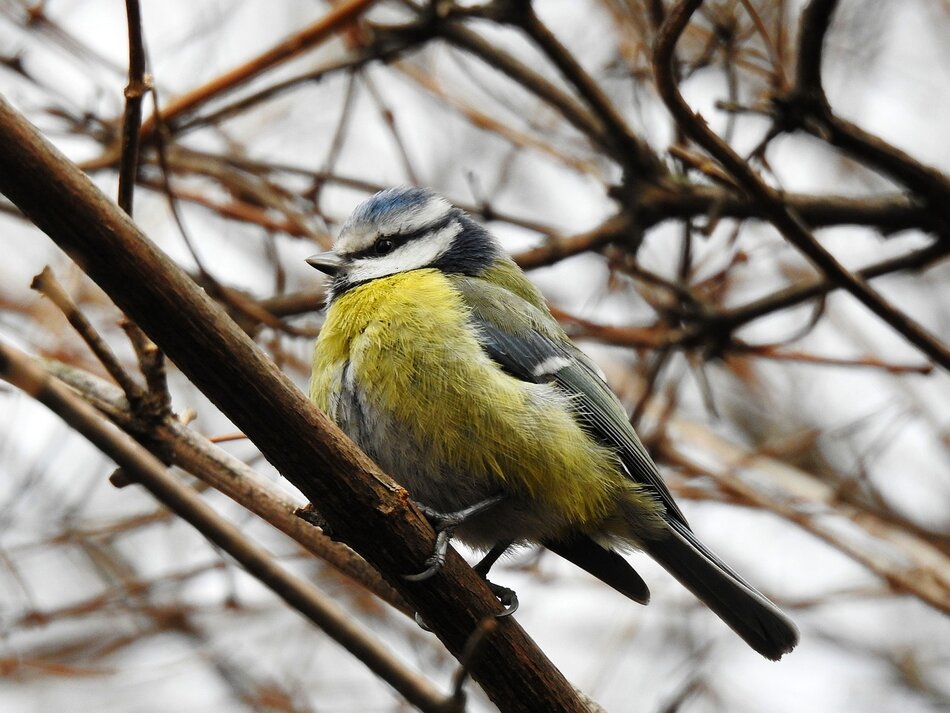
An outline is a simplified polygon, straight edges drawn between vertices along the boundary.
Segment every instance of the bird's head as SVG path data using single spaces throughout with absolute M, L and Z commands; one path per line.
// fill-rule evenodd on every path
M 477 275 L 501 255 L 500 247 L 492 236 L 460 209 L 453 206 L 441 196 L 428 189 L 403 187 L 382 191 L 367 199 L 356 208 L 344 225 L 331 251 L 312 256 L 306 261 L 312 266 L 333 277 L 330 300 L 360 284 L 398 273 L 425 268 L 439 269 L 447 273 Z

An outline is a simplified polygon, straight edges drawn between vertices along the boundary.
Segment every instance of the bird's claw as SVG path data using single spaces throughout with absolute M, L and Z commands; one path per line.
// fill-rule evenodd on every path
M 411 574 L 401 575 L 404 580 L 416 582 L 428 579 L 435 575 L 445 564 L 445 556 L 440 556 L 436 553 L 426 559 L 425 563 L 428 567 L 419 573 Z
M 503 611 L 495 616 L 496 620 L 508 617 L 515 613 L 518 609 L 519 605 L 519 600 L 517 594 L 513 589 L 492 583 L 486 579 L 486 582 L 494 595 L 504 607 Z
M 494 595 L 504 607 L 503 611 L 495 615 L 495 619 L 504 619 L 514 614 L 519 609 L 519 600 L 515 591 L 509 588 L 491 582 L 486 579 L 485 581 Z M 414 616 L 417 625 L 425 631 L 431 632 L 431 630 L 417 611 Z M 420 576 L 418 575 L 409 575 L 412 576 Z
M 434 552 L 425 561 L 426 569 L 418 573 L 401 576 L 408 581 L 423 581 L 433 576 L 444 566 L 447 556 L 449 545 L 456 529 L 470 518 L 492 507 L 505 498 L 503 495 L 496 495 L 479 502 L 456 512 L 445 513 L 420 503 L 415 503 L 428 520 L 437 534 Z
M 436 526 L 437 534 L 434 552 L 425 561 L 426 569 L 418 573 L 414 574 L 402 575 L 402 578 L 409 581 L 422 581 L 428 579 L 436 574 L 444 565 L 446 561 L 449 544 L 454 533 L 454 530 L 457 525 L 449 525 L 451 526 L 440 528 Z

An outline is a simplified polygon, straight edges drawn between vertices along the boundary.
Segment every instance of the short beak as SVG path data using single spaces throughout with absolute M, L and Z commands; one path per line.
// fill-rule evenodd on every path
M 328 275 L 334 276 L 339 272 L 342 267 L 342 261 L 334 252 L 325 252 L 311 256 L 305 260 L 308 264 Z

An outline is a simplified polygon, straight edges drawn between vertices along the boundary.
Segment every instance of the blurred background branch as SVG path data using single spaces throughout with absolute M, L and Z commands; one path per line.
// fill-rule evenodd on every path
M 129 214 L 208 293 L 302 390 L 306 388 L 312 339 L 319 331 L 325 289 L 302 259 L 327 246 L 356 202 L 391 184 L 428 184 L 483 221 L 537 281 L 565 328 L 604 368 L 697 530 L 765 592 L 793 610 L 805 643 L 777 668 L 750 659 L 660 570 L 633 554 L 655 596 L 649 609 L 639 609 L 549 558 L 523 551 L 499 566 L 522 597 L 518 618 L 572 682 L 609 711 L 801 710 L 928 711 L 950 707 L 950 480 L 948 260 L 950 245 L 950 156 L 945 135 L 950 109 L 947 3 L 755 0 L 412 1 L 342 0 L 309 4 L 126 2 L 0 1 L 0 91 Z M 164 508 L 107 476 L 116 467 L 16 391 L 0 389 L 0 706 L 6 710 L 227 708 L 252 711 L 395 710 L 406 704 L 356 662 L 340 662 L 330 643 Z M 4 199 L 0 198 L 0 333 L 173 470 L 180 482 L 298 578 L 311 580 L 428 681 L 450 681 L 459 666 L 444 647 L 406 616 L 412 608 L 365 559 L 311 523 L 325 524 L 237 429 L 95 284 Z M 492 710 L 485 694 L 469 686 L 468 710 Z M 142 120 L 141 101 L 153 87 L 158 108 Z M 233 383 L 237 397 L 255 385 Z

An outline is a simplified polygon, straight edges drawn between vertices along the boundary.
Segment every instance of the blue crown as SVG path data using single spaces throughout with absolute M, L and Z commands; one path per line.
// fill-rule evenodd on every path
M 350 217 L 347 223 L 353 225 L 361 223 L 374 225 L 388 222 L 408 210 L 421 207 L 437 196 L 434 192 L 426 188 L 416 187 L 397 187 L 376 193 L 358 206 Z

